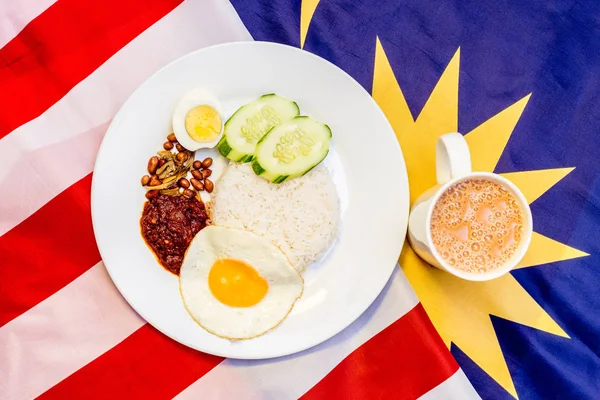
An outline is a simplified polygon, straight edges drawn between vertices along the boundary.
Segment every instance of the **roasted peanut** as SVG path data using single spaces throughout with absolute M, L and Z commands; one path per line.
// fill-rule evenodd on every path
M 167 161 L 166 160 L 161 158 L 160 160 L 159 158 L 158 167 L 158 168 L 162 167 L 165 163 L 166 164 Z
M 177 150 L 177 151 L 182 152 L 186 150 L 181 144 L 177 143 L 175 146 Z
M 159 194 L 160 193 L 156 190 L 149 190 L 151 191 L 147 191 L 145 196 L 146 196 L 147 199 L 149 199 L 153 198 Z
M 201 172 L 201 171 L 196 170 L 192 170 L 191 173 L 194 178 L 199 180 L 203 180 L 204 178 Z
M 180 187 L 182 187 L 186 189 L 189 188 L 190 184 L 190 180 L 189 182 L 186 178 L 181 178 L 178 183 Z
M 204 184 L 205 190 L 209 193 L 211 193 L 213 191 L 214 187 L 214 185 L 212 181 L 208 179 L 205 179 Z
M 193 169 L 198 170 L 202 167 L 201 161 L 200 160 L 196 160 L 195 162 L 194 160 L 192 167 L 193 165 Z
M 212 172 L 213 171 L 209 169 L 205 169 L 201 171 L 201 172 L 203 179 L 205 179 L 211 176 Z
M 177 139 L 174 133 L 172 133 L 168 135 L 167 138 L 171 143 L 176 143 L 177 141 Z
M 182 163 L 186 161 L 188 158 L 189 157 L 187 153 L 185 152 L 179 152 L 176 157 L 178 161 L 182 162 Z
M 158 166 L 158 164 L 159 160 L 157 156 L 154 156 L 149 159 L 149 160 L 147 168 L 148 172 L 152 175 L 155 173 Z
M 212 165 L 213 161 L 213 159 L 209 157 L 205 159 L 204 159 L 201 164 L 204 169 L 208 168 Z
M 147 186 L 150 181 L 150 176 L 146 175 L 144 175 L 141 180 L 142 187 L 143 186 Z
M 189 189 L 185 189 L 183 192 L 183 196 L 188 197 L 186 198 L 191 198 L 195 196 L 195 192 L 193 190 Z
M 193 178 L 189 180 L 191 184 L 197 191 L 203 191 L 204 189 L 204 185 L 200 180 Z
M 150 178 L 149 185 L 150 186 L 157 186 L 161 184 L 162 184 L 161 180 L 155 175 L 154 175 Z
M 163 144 L 163 148 L 168 151 L 172 150 L 174 146 L 174 144 L 172 142 L 168 141 Z

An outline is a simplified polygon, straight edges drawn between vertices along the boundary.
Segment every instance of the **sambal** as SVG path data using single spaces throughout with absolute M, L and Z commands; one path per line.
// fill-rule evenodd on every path
M 187 249 L 194 236 L 208 224 L 208 216 L 204 204 L 195 197 L 189 198 L 182 196 L 175 196 L 159 194 L 148 200 L 145 204 L 140 222 L 142 235 L 147 244 L 153 251 L 161 265 L 172 273 L 178 275 Z

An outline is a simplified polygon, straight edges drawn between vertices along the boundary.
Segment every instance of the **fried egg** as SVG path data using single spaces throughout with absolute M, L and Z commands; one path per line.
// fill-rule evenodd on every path
M 172 121 L 173 131 L 179 143 L 188 150 L 193 151 L 202 148 L 211 148 L 215 146 L 222 136 L 223 126 L 221 106 L 217 98 L 209 92 L 200 88 L 196 88 L 186 93 L 177 105 L 173 113 Z
M 303 293 L 303 279 L 281 250 L 270 241 L 248 231 L 216 226 L 208 226 L 199 232 L 191 242 L 182 265 L 180 275 L 180 289 L 184 304 L 191 317 L 206 330 L 215 335 L 232 340 L 250 339 L 261 335 L 276 327 L 284 320 Z

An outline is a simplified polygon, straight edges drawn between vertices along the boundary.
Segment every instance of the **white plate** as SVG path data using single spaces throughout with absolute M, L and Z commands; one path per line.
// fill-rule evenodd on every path
M 365 311 L 381 291 L 392 273 L 405 238 L 409 206 L 408 180 L 403 156 L 392 129 L 382 112 L 366 91 L 346 73 L 332 64 L 312 54 L 292 47 L 262 42 L 247 42 L 214 46 L 188 54 L 158 71 L 137 89 L 122 107 L 112 122 L 101 145 L 93 174 L 92 203 L 93 226 L 100 252 L 112 280 L 130 305 L 154 327 L 180 343 L 207 353 L 233 358 L 256 359 L 283 356 L 315 346 L 343 330 Z M 194 87 L 204 87 L 220 99 L 226 119 L 240 106 L 266 93 L 276 93 L 297 102 L 303 115 L 308 115 L 329 125 L 333 133 L 332 150 L 324 162 L 332 171 L 342 203 L 342 230 L 333 248 L 321 263 L 310 266 L 305 274 L 304 294 L 286 320 L 274 330 L 256 339 L 233 342 L 211 335 L 193 321 L 183 306 L 176 277 L 160 266 L 140 235 L 139 220 L 145 198 L 139 179 L 146 173 L 147 160 L 158 151 L 169 133 L 172 112 L 183 93 Z M 197 153 L 196 159 L 208 155 L 218 158 L 215 149 Z M 215 165 L 215 176 L 226 162 L 221 159 Z

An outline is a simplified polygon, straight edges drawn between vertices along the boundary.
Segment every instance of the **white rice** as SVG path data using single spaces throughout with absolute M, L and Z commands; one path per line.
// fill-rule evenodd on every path
M 300 273 L 308 266 L 322 257 L 337 237 L 340 220 L 340 204 L 335 185 L 326 167 L 321 164 L 305 175 L 279 184 L 273 184 L 254 174 L 249 163 L 245 164 L 231 163 L 215 185 L 215 191 L 212 195 L 210 207 L 211 218 L 214 225 L 248 230 L 270 240 L 282 250 Z

